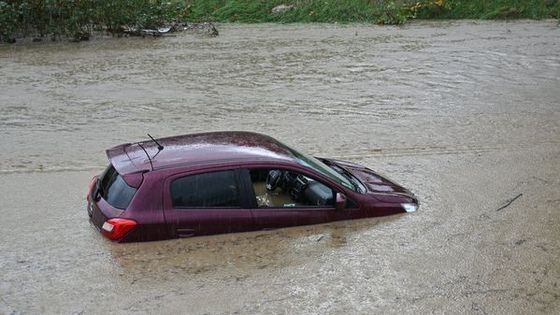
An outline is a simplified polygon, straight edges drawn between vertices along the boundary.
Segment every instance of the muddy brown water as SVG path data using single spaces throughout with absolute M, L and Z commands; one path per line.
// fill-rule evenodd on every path
M 557 21 L 476 22 L 418 22 L 401 27 L 314 25 L 221 25 L 218 38 L 186 33 L 171 38 L 122 39 L 100 38 L 85 43 L 26 43 L 0 47 L 0 313 L 190 313 L 194 314 L 257 313 L 357 314 L 378 313 L 558 314 L 560 310 L 560 31 Z M 414 191 L 421 201 L 421 209 L 413 214 L 270 231 L 134 244 L 113 244 L 104 239 L 88 222 L 83 195 L 89 178 L 105 166 L 104 149 L 115 144 L 143 139 L 146 133 L 163 136 L 212 130 L 248 130 L 266 133 L 314 155 L 347 159 L 370 166 Z M 519 193 L 520 197 L 502 210 L 496 211 Z

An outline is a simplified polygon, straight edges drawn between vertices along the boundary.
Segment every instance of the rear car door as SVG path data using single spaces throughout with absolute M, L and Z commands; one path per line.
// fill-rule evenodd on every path
M 167 226 L 172 236 L 179 237 L 187 237 L 197 235 L 205 235 L 223 233 L 247 231 L 255 229 L 254 222 L 251 211 L 247 206 L 247 198 L 241 193 L 244 189 L 240 186 L 239 169 L 225 169 L 221 170 L 192 173 L 174 175 L 166 180 L 164 191 L 164 213 Z

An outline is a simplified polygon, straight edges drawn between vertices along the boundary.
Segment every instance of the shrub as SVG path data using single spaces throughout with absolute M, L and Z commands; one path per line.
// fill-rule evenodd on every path
M 184 18 L 185 6 L 183 2 L 176 1 L 150 0 L 129 0 L 125 1 L 105 0 L 31 0 L 27 1 L 19 0 L 5 0 L 0 2 L 0 36 L 4 39 L 32 34 L 40 36 L 50 36 L 54 38 L 64 36 L 79 39 L 86 38 L 95 29 L 104 29 L 110 31 L 116 31 L 125 26 L 141 28 L 151 28 L 159 26 L 168 21 Z

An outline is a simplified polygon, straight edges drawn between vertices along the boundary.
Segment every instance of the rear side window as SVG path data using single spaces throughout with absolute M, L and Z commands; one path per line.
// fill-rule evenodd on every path
M 178 208 L 215 207 L 240 207 L 239 191 L 234 170 L 222 171 L 192 175 L 176 179 L 171 184 L 171 194 L 173 207 Z
M 126 209 L 135 193 L 136 193 L 136 189 L 128 185 L 124 180 L 120 174 L 116 171 L 112 165 L 106 170 L 106 171 L 100 183 L 99 192 L 102 198 L 115 208 L 122 209 Z

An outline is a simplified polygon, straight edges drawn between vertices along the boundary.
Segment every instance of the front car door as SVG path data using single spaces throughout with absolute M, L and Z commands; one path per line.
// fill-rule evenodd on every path
M 352 215 L 350 209 L 336 210 L 334 203 L 336 190 L 306 173 L 285 168 L 255 168 L 245 169 L 242 174 L 245 179 L 250 190 L 251 201 L 255 223 L 257 229 L 271 229 L 283 227 L 315 224 L 339 220 L 350 219 Z
M 164 213 L 167 226 L 172 236 L 177 237 L 187 237 L 197 235 L 205 235 L 223 233 L 247 231 L 255 229 L 253 218 L 240 184 L 240 169 L 224 169 L 224 170 L 190 173 L 174 175 L 166 180 L 164 195 Z

